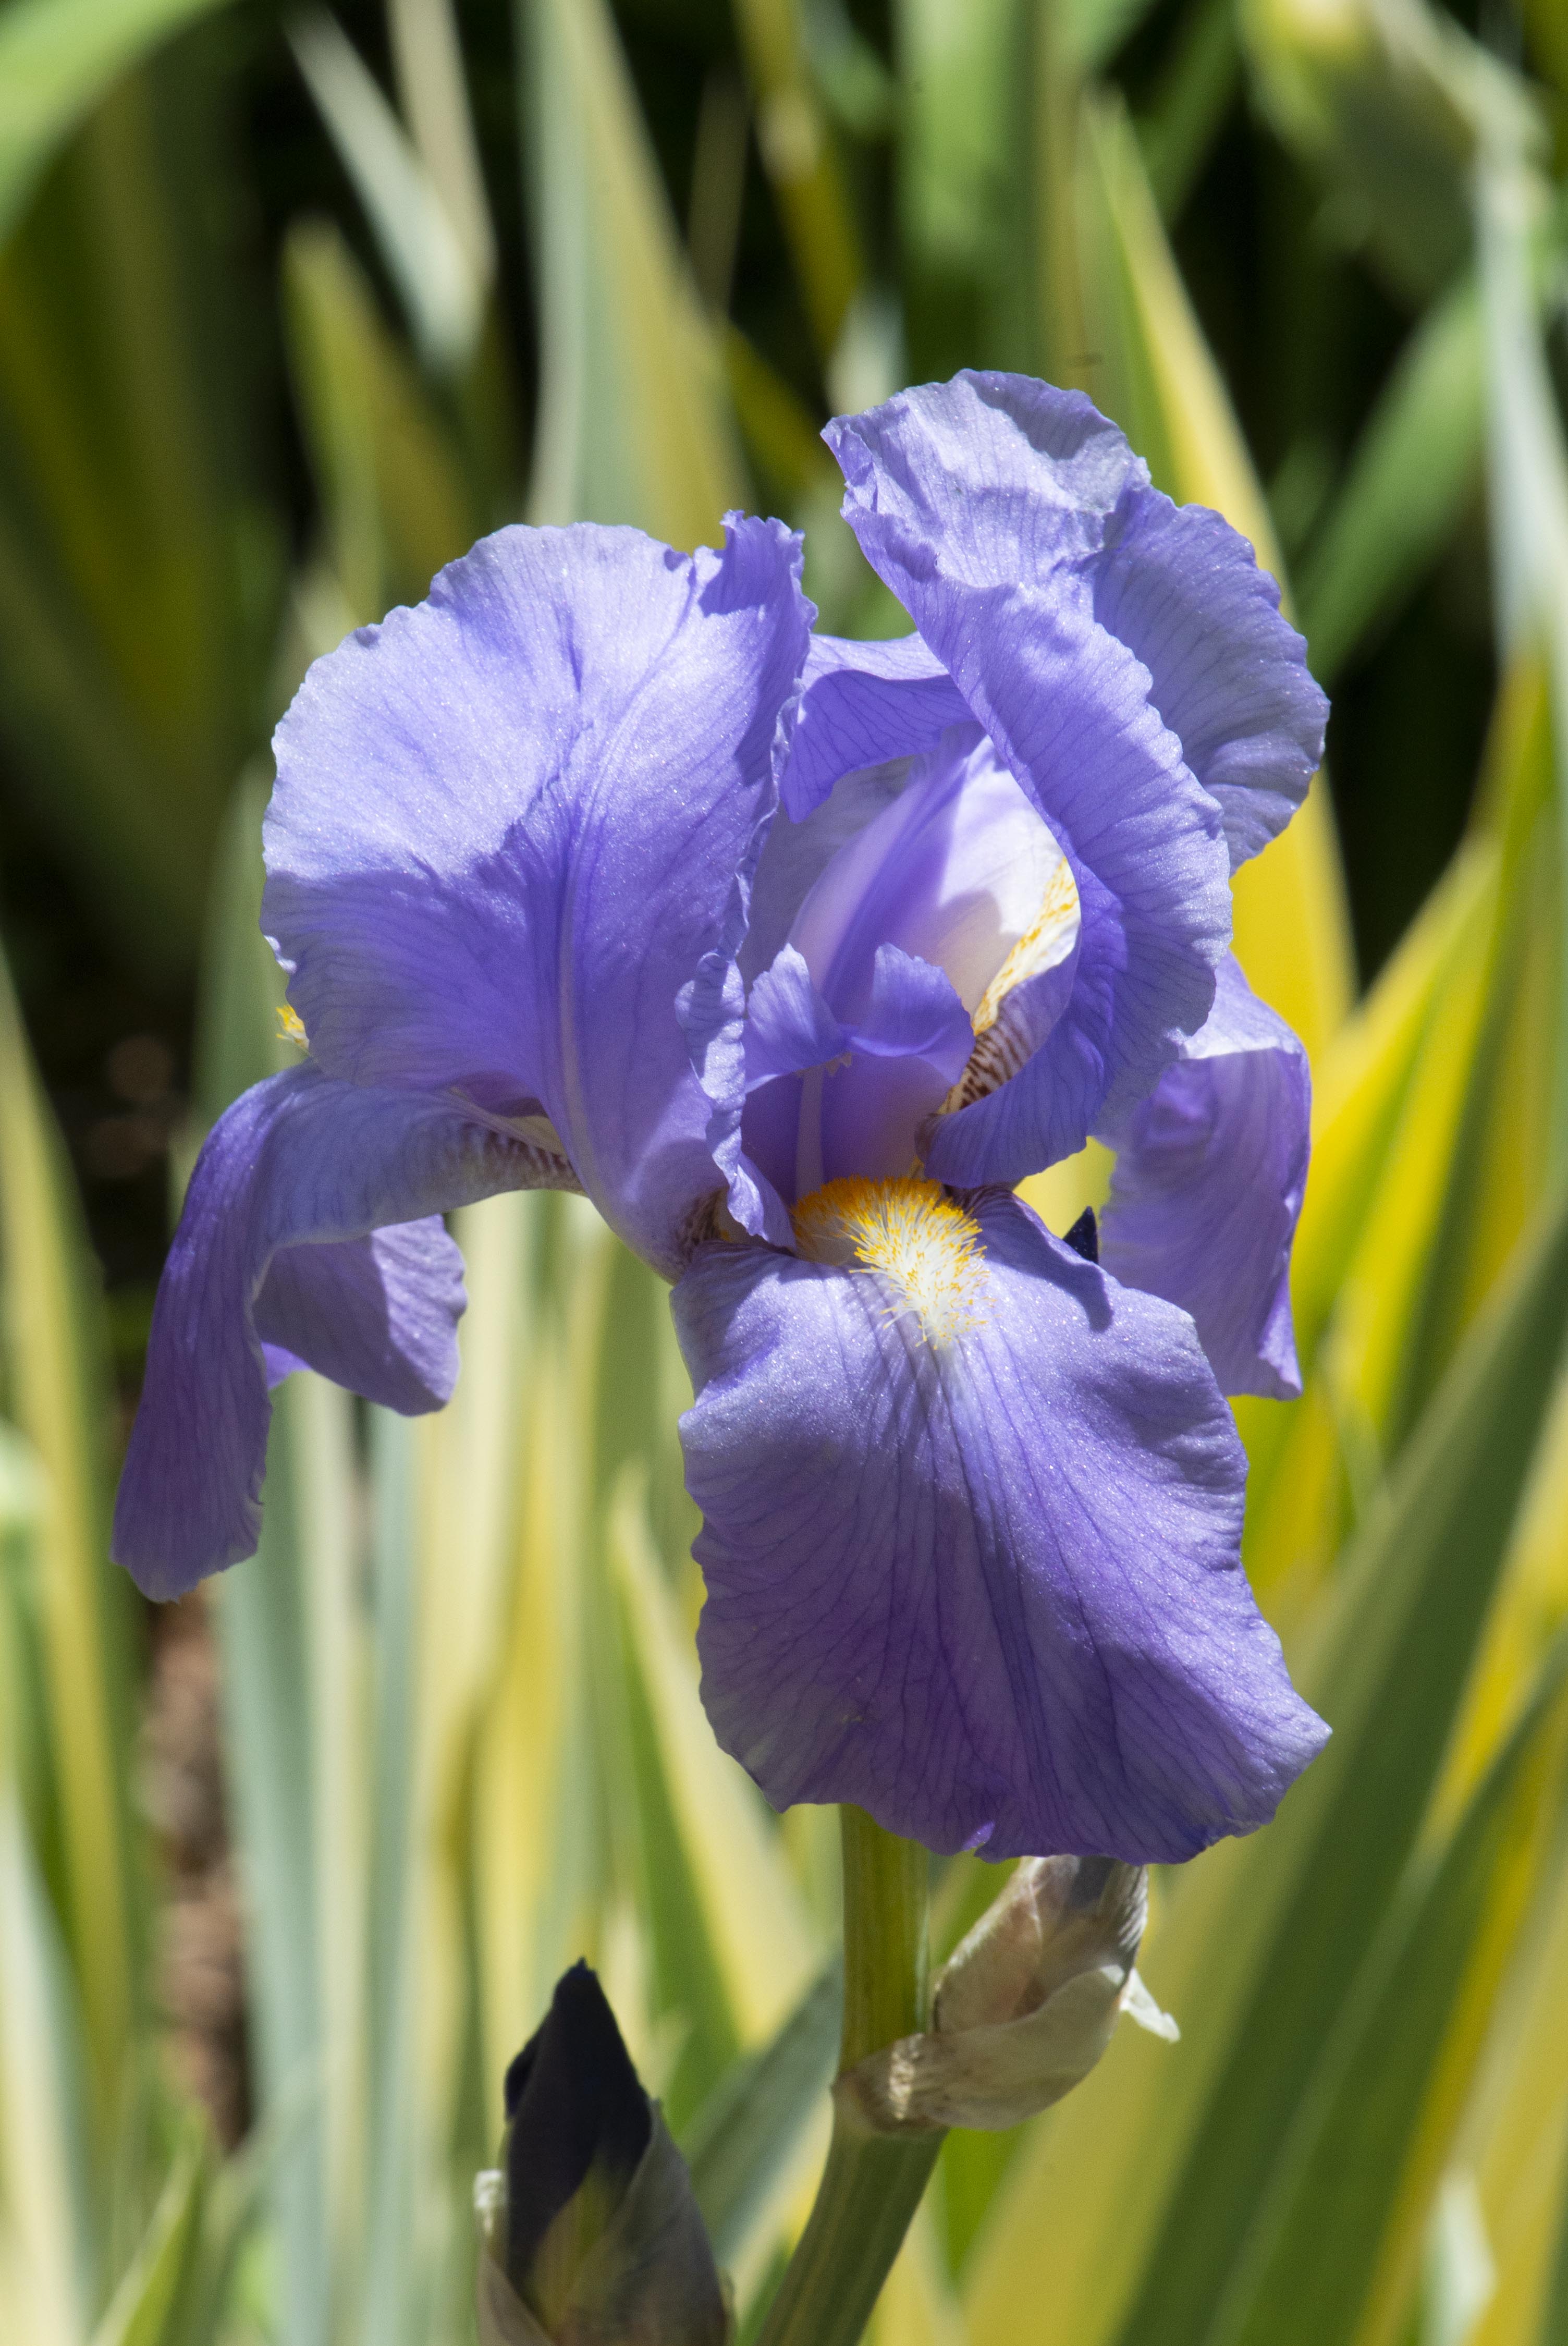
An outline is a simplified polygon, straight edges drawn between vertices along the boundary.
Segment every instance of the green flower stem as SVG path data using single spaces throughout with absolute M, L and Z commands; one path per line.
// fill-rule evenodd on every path
M 923 1847 L 884 1831 L 863 1810 L 848 1806 L 840 1809 L 845 1964 L 844 2011 L 840 2066 L 840 2075 L 880 2048 L 925 2027 L 927 2001 L 929 1855 Z
M 942 2137 L 935 2132 L 901 2138 L 874 2135 L 836 2107 L 829 2157 L 811 2213 L 764 2326 L 758 2346 L 856 2346 L 934 2168 Z M 861 1810 L 848 1806 L 840 1810 L 844 1879 L 845 1995 L 840 2074 L 882 2046 L 923 2027 L 926 2016 L 928 1856 L 924 1849 L 887 1833 Z

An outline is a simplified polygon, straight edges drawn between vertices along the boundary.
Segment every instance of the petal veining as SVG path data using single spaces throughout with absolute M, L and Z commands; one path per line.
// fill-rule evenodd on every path
M 116 1504 L 113 1553 L 148 1595 L 166 1598 L 255 1551 L 270 1417 L 269 1386 L 298 1365 L 309 1365 L 405 1413 L 437 1408 L 449 1396 L 456 1373 L 455 1322 L 463 1304 L 460 1261 L 439 1212 L 510 1188 L 575 1185 L 570 1167 L 477 1120 L 452 1099 L 337 1083 L 309 1063 L 252 1087 L 220 1117 L 200 1152 L 156 1300 L 143 1391 Z
M 847 772 L 932 750 L 948 726 L 968 721 L 969 709 L 939 659 L 918 636 L 863 642 L 815 634 L 811 638 L 802 685 L 799 714 L 781 785 L 783 802 L 791 818 L 804 819 Z
M 1211 1018 L 1122 1127 L 1104 1136 L 1119 1152 L 1101 1227 L 1102 1260 L 1119 1280 L 1166 1298 L 1190 1313 L 1224 1392 L 1287 1399 L 1300 1393 L 1290 1306 L 1289 1264 L 1309 1158 L 1310 1077 L 1305 1049 L 1285 1022 L 1253 994 L 1233 956 L 1223 964 Z
M 1258 566 L 1250 545 L 1217 513 L 1200 506 L 1177 507 L 1157 490 L 1130 485 L 1093 578 L 1095 617 L 1131 648 L 1149 671 L 1151 700 L 1181 742 L 1186 763 L 1221 807 L 1232 868 L 1257 852 L 1283 829 L 1301 802 L 1322 753 L 1329 703 L 1306 665 L 1306 642 L 1280 614 L 1278 584 Z
M 1231 921 L 1221 806 L 1196 779 L 1152 695 L 1149 668 L 1095 613 L 1094 572 L 1124 496 L 1147 481 L 1120 434 L 1083 398 L 1009 375 L 964 375 L 947 385 L 925 386 L 828 429 L 846 477 L 845 512 L 869 558 L 905 607 L 1070 861 L 1081 903 L 1075 968 L 1066 998 L 1030 1009 L 1030 1050 L 1014 1077 L 942 1120 L 932 1141 L 931 1168 L 952 1182 L 1012 1181 L 1074 1150 L 1101 1119 L 1130 1109 L 1207 1015 Z
M 943 970 L 884 944 L 876 948 L 868 995 L 853 1022 L 840 1021 L 820 994 L 800 953 L 788 944 L 751 988 L 746 1030 L 748 1101 L 741 1132 L 751 1161 L 785 1204 L 840 1176 L 891 1177 L 909 1173 L 918 1162 L 918 1135 L 967 1064 L 973 1045 L 972 1022 Z
M 278 733 L 279 781 L 268 819 L 265 923 L 291 974 L 290 995 L 326 1071 L 360 1083 L 463 1091 L 492 1115 L 547 1116 L 596 1205 L 633 1247 L 673 1274 L 694 1203 L 718 1186 L 716 1150 L 739 1116 L 738 1013 L 726 979 L 744 933 L 747 888 L 772 813 L 808 641 L 809 609 L 799 590 L 799 543 L 779 525 L 736 520 L 721 551 L 680 556 L 630 529 L 503 530 L 439 575 L 425 603 L 360 632 L 312 668 Z M 678 1000 L 697 988 L 684 1027 Z
M 1046 880 L 1036 919 L 1016 942 L 983 994 L 973 1018 L 975 1042 L 962 1076 L 943 1105 L 948 1115 L 983 1099 L 1023 1069 L 1066 1004 L 1082 923 L 1081 903 L 1072 867 L 1061 855 Z
M 877 947 L 889 943 L 944 970 L 967 1011 L 976 1013 L 1007 961 L 1040 922 L 1042 909 L 1065 866 L 1061 850 L 1027 796 L 972 727 L 950 734 L 940 750 L 917 762 L 903 790 L 834 854 L 802 902 L 790 934 L 828 1000 L 850 1005 L 866 985 Z
M 696 1550 L 708 1589 L 699 1630 L 705 1702 L 721 1743 L 747 1766 L 772 1801 L 855 1801 L 890 1829 L 943 1851 L 981 1845 L 996 1857 L 1049 1851 L 1179 1862 L 1218 1837 L 1261 1824 L 1326 1734 L 1294 1690 L 1238 1565 L 1245 1458 L 1188 1318 L 1160 1300 L 1125 1290 L 1047 1233 L 1017 1200 L 995 1190 L 946 1201 L 932 1183 L 850 1187 L 802 1209 L 802 1240 L 850 1257 L 846 1263 L 797 1259 L 755 1244 L 705 1246 L 676 1288 L 672 1302 L 697 1400 L 681 1423 L 688 1486 L 705 1518 Z M 966 1322 L 937 1341 L 911 1289 L 954 1296 Z

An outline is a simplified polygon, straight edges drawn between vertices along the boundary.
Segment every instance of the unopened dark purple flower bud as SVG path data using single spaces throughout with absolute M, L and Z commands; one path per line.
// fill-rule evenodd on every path
M 502 2167 L 479 2178 L 475 2194 L 483 2233 L 477 2302 L 482 2346 L 722 2346 L 729 2330 L 723 2294 L 686 2167 L 636 2074 L 595 1973 L 580 1962 L 560 1979 L 548 2017 L 507 2070 Z

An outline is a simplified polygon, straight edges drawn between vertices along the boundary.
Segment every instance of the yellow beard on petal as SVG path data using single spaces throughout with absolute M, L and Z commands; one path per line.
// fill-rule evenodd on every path
M 309 1046 L 306 1028 L 297 1011 L 290 1005 L 283 1004 L 277 1011 L 280 1038 L 292 1043 L 300 1048 L 308 1050 Z
M 914 1315 L 924 1339 L 940 1348 L 983 1324 L 987 1275 L 981 1229 L 973 1217 L 936 1182 L 921 1178 L 873 1180 L 851 1178 L 831 1180 L 804 1198 L 794 1208 L 793 1220 L 799 1252 L 809 1260 L 881 1273 L 894 1289 L 893 1316 Z

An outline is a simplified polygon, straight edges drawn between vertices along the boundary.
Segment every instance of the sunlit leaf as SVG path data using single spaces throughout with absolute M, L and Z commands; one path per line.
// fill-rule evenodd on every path
M 1298 570 L 1300 607 L 1315 672 L 1329 686 L 1377 626 L 1393 616 L 1447 539 L 1479 480 L 1483 434 L 1481 324 L 1473 281 L 1466 276 L 1430 309 L 1413 330 L 1352 454 L 1348 471 Z
M 327 523 L 330 560 L 344 608 L 331 642 L 351 625 L 379 618 L 392 602 L 420 600 L 436 570 L 465 551 L 480 528 L 458 459 L 412 371 L 380 320 L 370 287 L 336 228 L 317 221 L 292 230 L 284 255 L 284 284 L 296 385 Z
M 306 2112 L 272 2182 L 279 2244 L 280 2331 L 288 2346 L 314 2346 L 342 2280 L 339 2266 L 359 2182 L 360 2031 L 351 2003 L 362 1991 L 363 1812 L 334 1757 L 362 1777 L 364 1718 L 331 1627 L 358 1560 L 351 1540 L 354 1502 L 352 1425 L 349 1399 L 314 1378 L 296 1376 L 276 1393 L 261 1545 L 257 1557 L 226 1577 L 215 1612 L 223 1667 L 225 1722 L 237 1862 L 249 1904 L 248 1987 L 259 2104 L 264 2114 L 302 2096 Z
M 1535 655 L 1543 659 L 1550 689 L 1552 740 L 1557 793 L 1556 843 L 1561 870 L 1568 854 L 1568 448 L 1552 382 L 1534 293 L 1532 241 L 1545 200 L 1516 136 L 1490 148 L 1480 175 L 1481 274 L 1487 372 L 1490 477 L 1502 643 L 1515 658 Z M 1554 1173 L 1561 1179 L 1568 1167 L 1568 962 L 1560 958 L 1551 1102 L 1550 1148 Z
M 92 2346 L 178 2346 L 183 2332 L 182 2300 L 187 2299 L 199 2257 L 208 2180 L 206 2144 L 200 2126 L 191 2125 L 179 2147 L 146 2236 L 92 2336 Z
M 700 1706 L 695 1658 L 627 1492 L 624 1491 L 611 1525 L 613 1554 L 677 1810 L 708 1925 L 747 2042 L 755 2044 L 773 2033 L 801 1995 L 820 1962 L 820 1953 L 789 1872 L 782 1849 L 756 1793 L 735 1762 L 719 1751 Z
M 8 2319 L 18 2323 L 24 2339 L 85 2346 L 94 2283 L 86 2115 L 81 2106 L 77 2029 L 66 1959 L 13 1788 L 0 1780 L 0 2271 Z
M 1537 944 L 1555 917 L 1558 897 L 1547 852 L 1553 842 L 1553 757 L 1549 695 L 1538 662 L 1516 662 L 1500 695 L 1481 779 L 1481 816 L 1499 847 L 1498 904 L 1484 955 L 1477 964 L 1482 1003 L 1463 1104 L 1450 1148 L 1440 1153 L 1441 1201 L 1422 1285 L 1411 1309 L 1391 1429 L 1396 1440 L 1431 1392 L 1468 1319 L 1484 1299 L 1542 1203 L 1551 1172 L 1550 1101 L 1554 1061 L 1553 1017 L 1541 1015 L 1529 980 L 1544 974 Z M 1504 1077 L 1510 1074 L 1533 1107 L 1520 1102 L 1502 1142 L 1499 1131 Z
M 493 1229 L 492 1245 L 531 1250 L 546 1241 L 550 1280 L 524 1359 L 514 1352 L 509 1364 L 516 1479 L 509 1531 L 514 1562 L 493 1687 L 476 1752 L 473 1794 L 474 1882 L 485 2072 L 493 2132 L 499 2136 L 502 2069 L 540 2022 L 557 1974 L 578 1954 L 597 1955 L 597 1919 L 606 1871 L 596 1754 L 590 1739 L 586 1661 L 589 1593 L 587 1478 L 592 1468 L 584 1420 L 591 1392 L 578 1357 L 587 1311 L 574 1307 L 585 1257 L 602 1239 L 590 1208 L 577 1198 L 531 1197 L 492 1202 L 481 1210 Z
M 821 358 L 830 360 L 843 332 L 863 273 L 858 224 L 850 209 L 830 129 L 811 76 L 799 0 L 736 0 L 736 17 L 753 92 L 758 143 L 780 209 L 803 301 Z
M 270 2178 L 280 2250 L 280 2311 L 285 2346 L 317 2346 L 335 2296 L 342 2230 L 360 2178 L 351 2115 L 360 2083 L 357 1998 L 362 1979 L 363 1808 L 355 1792 L 364 1721 L 356 1656 L 345 1653 L 344 1595 L 357 1568 L 351 1403 L 317 1378 L 297 1375 L 275 1394 L 260 1551 L 219 1583 L 214 1612 L 223 1670 L 224 1722 L 237 1861 L 248 1900 L 247 1984 L 258 2101 L 264 2117 L 287 2107 L 300 2111 L 288 2155 Z M 260 864 L 259 819 L 266 790 L 259 781 L 238 796 L 211 911 L 199 1066 L 203 1117 L 210 1121 L 245 1086 L 298 1057 L 277 1030 L 282 979 L 260 932 Z
M 1496 2270 L 1495 2291 L 1475 2327 L 1474 2346 L 1550 2346 L 1561 2333 L 1561 2244 L 1568 2191 L 1568 2013 L 1561 1990 L 1568 1956 L 1568 1877 L 1558 1862 L 1547 1876 L 1548 1899 L 1534 1942 L 1499 2016 L 1490 2066 L 1470 2115 L 1461 2148 L 1471 2164 Z
M 323 14 L 302 18 L 290 36 L 297 61 L 366 209 L 424 355 L 438 369 L 453 371 L 473 358 L 482 321 L 484 286 L 474 260 L 473 228 L 466 239 L 381 89 L 332 17 Z
M 1445 1201 L 1444 1172 L 1459 1132 L 1475 1069 L 1489 995 L 1488 979 L 1497 917 L 1495 899 L 1469 949 L 1453 955 L 1442 972 L 1427 1032 L 1378 1188 L 1365 1201 L 1336 1304 L 1328 1370 L 1341 1398 L 1353 1395 L 1357 1410 L 1380 1443 L 1394 1446 L 1402 1429 L 1403 1393 L 1410 1345 L 1436 1245 Z
M 136 1995 L 133 1964 L 134 1910 L 127 1811 L 128 1584 L 107 1560 L 107 1386 L 97 1284 L 68 1169 L 26 1043 L 8 975 L 0 963 L 0 1269 L 4 1280 L 4 1362 L 10 1414 L 30 1443 L 42 1476 L 36 1604 L 49 1720 L 50 1757 L 64 1856 L 65 1933 L 83 2014 L 97 2150 L 103 2153 L 119 2112 Z
M 222 0 L 14 0 L 0 19 L 0 239 L 8 231 L 53 152 L 120 75 L 176 32 L 222 5 Z
M 482 288 L 489 285 L 495 270 L 495 242 L 467 87 L 459 28 L 453 0 L 388 0 L 388 26 L 401 104 L 415 148 L 460 240 L 474 279 Z
M 1307 1399 L 1292 1405 L 1243 1400 L 1236 1409 L 1250 1457 L 1247 1537 L 1248 1568 L 1258 1586 L 1273 1593 L 1321 1576 L 1338 1548 L 1342 1499 L 1340 1400 L 1331 1402 L 1322 1376 L 1313 1377 L 1319 1349 L 1380 1194 L 1418 1074 L 1431 1056 L 1446 1065 L 1449 1046 L 1436 1013 L 1445 987 L 1481 959 L 1495 911 L 1498 862 L 1495 845 L 1480 839 L 1451 866 L 1361 1005 L 1338 1033 L 1315 1072 L 1313 1159 L 1293 1257 L 1292 1288 L 1298 1347 L 1308 1381 Z M 1364 1259 L 1371 1287 L 1362 1309 L 1374 1311 L 1384 1267 L 1375 1250 Z
M 1421 2113 L 1435 2097 L 1446 2102 L 1451 2120 L 1460 2080 L 1441 2057 L 1451 2018 L 1479 1956 L 1479 2014 L 1487 2010 L 1527 1899 L 1529 1870 L 1522 1866 L 1543 1801 L 1539 1762 L 1568 1665 L 1568 1646 L 1559 1642 L 1522 1718 L 1441 1849 L 1427 1856 L 1398 1894 L 1333 2030 L 1280 2157 L 1273 2188 L 1255 2198 L 1249 2233 L 1207 2337 L 1247 2346 L 1308 2346 L 1350 2332 L 1371 2282 Z M 1424 2208 L 1433 2178 L 1429 2174 L 1414 2205 Z M 1466 2049 L 1472 2063 L 1476 2049 L 1473 2024 Z
M 526 0 L 520 12 L 526 52 L 525 118 L 532 175 L 543 370 L 530 515 L 541 523 L 583 518 L 636 525 L 677 546 L 716 542 L 723 511 L 746 501 L 717 354 L 682 253 L 605 0 Z

